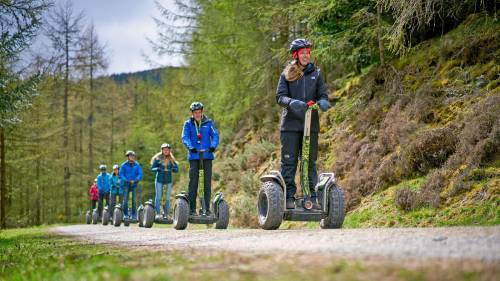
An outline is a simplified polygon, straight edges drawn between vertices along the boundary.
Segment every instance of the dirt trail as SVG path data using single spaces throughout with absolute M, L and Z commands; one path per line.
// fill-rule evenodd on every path
M 395 261 L 407 260 L 416 261 L 469 261 L 500 265 L 500 226 L 488 227 L 417 228 L 371 229 L 314 230 L 309 229 L 301 230 L 287 230 L 267 231 L 251 229 L 213 230 L 215 229 L 178 231 L 170 228 L 157 228 L 145 229 L 134 226 L 128 227 L 119 227 L 96 225 L 75 225 L 51 228 L 53 232 L 90 242 L 156 249 L 190 249 L 194 250 L 211 249 L 248 254 L 268 254 L 272 255 L 314 253 L 314 255 L 338 257 L 359 258 L 382 258 Z

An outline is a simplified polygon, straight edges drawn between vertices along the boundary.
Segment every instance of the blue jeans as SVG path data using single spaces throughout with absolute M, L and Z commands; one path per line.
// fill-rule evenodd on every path
M 155 199 L 155 204 L 156 214 L 160 214 L 160 205 L 163 187 L 164 184 L 160 182 L 155 182 L 155 192 L 156 190 Z M 166 201 L 164 209 L 164 214 L 167 215 L 169 211 L 170 203 L 170 195 L 171 191 L 172 183 L 167 183 L 165 192 L 166 196 Z
M 131 185 L 130 183 L 125 183 L 124 186 L 124 191 L 123 196 L 124 194 L 123 204 L 123 208 L 124 216 L 128 216 L 128 202 L 129 192 L 133 193 L 132 194 L 132 199 L 131 197 L 132 203 L 132 218 L 136 218 L 136 184 Z

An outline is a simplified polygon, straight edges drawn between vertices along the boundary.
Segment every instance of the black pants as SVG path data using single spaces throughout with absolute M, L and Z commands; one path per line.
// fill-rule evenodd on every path
M 303 134 L 302 132 L 297 132 L 281 131 L 280 135 L 281 145 L 281 173 L 284 179 L 286 186 L 286 198 L 293 198 L 297 189 L 295 181 L 295 176 L 297 168 L 298 160 L 301 154 Z M 316 163 L 318 151 L 318 133 L 311 132 L 310 141 L 310 149 L 308 170 L 309 184 L 312 198 L 316 196 L 314 189 L 317 182 L 317 172 Z
M 122 204 L 123 200 L 123 193 L 119 193 L 121 194 L 110 194 L 110 208 L 111 212 L 113 212 L 115 207 L 118 201 L 121 204 Z M 117 202 L 116 199 L 118 196 L 118 200 Z
M 189 171 L 189 188 L 188 193 L 190 208 L 191 212 L 196 210 L 196 203 L 198 184 L 199 172 L 200 164 L 198 159 L 189 161 L 190 166 Z M 212 160 L 205 159 L 203 162 L 204 172 L 204 199 L 207 210 L 207 212 L 210 208 L 211 188 L 212 166 Z
M 110 205 L 109 204 L 109 192 L 105 192 L 107 193 L 99 193 L 98 196 L 98 202 L 99 200 L 98 207 L 98 211 L 99 217 L 102 217 L 104 198 L 106 201 L 106 206 Z
M 92 210 L 96 208 L 97 202 L 97 200 L 91 200 L 91 208 Z

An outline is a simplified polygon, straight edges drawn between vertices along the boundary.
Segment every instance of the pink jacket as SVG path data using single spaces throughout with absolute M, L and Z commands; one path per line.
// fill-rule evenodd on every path
M 98 200 L 98 190 L 96 185 L 95 183 L 91 185 L 89 190 L 90 198 L 93 202 L 94 201 Z

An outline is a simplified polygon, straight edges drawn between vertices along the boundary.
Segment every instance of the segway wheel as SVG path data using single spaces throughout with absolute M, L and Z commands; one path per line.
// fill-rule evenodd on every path
M 153 225 L 155 217 L 155 211 L 152 205 L 146 205 L 144 208 L 144 227 L 147 228 L 151 228 Z
M 284 210 L 284 197 L 283 192 L 281 188 L 276 182 L 272 181 L 266 181 L 268 182 L 263 182 L 259 191 L 258 196 L 257 210 L 258 212 L 258 222 L 260 227 L 266 230 L 273 230 L 279 228 L 283 218 Z
M 130 224 L 130 218 L 126 218 L 125 220 L 124 218 L 124 226 L 128 227 Z
M 139 210 L 138 208 L 138 225 L 139 227 L 143 227 L 144 226 L 143 222 L 144 218 L 144 208 L 140 208 Z
M 110 215 L 108 210 L 104 210 L 103 212 L 102 223 L 104 225 L 108 225 L 110 219 Z
M 89 211 L 87 211 L 86 214 L 86 224 L 91 224 L 92 218 L 91 212 Z
M 177 198 L 175 202 L 174 210 L 173 215 L 173 225 L 175 229 L 179 230 L 183 230 L 187 227 L 188 221 L 189 211 L 189 207 L 188 203 L 185 199 L 181 198 Z
M 332 229 L 341 228 L 344 220 L 345 215 L 344 204 L 344 200 L 343 193 L 340 187 L 335 184 L 331 189 L 328 196 L 328 215 L 326 218 L 322 219 L 320 223 L 320 227 L 324 229 Z
M 123 213 L 121 209 L 116 208 L 114 211 L 113 216 L 113 223 L 115 227 L 119 227 L 123 219 Z
M 97 211 L 93 211 L 92 216 L 92 224 L 97 224 L 98 220 L 98 215 Z
M 218 204 L 218 219 L 215 225 L 215 228 L 218 229 L 227 229 L 229 223 L 229 219 L 230 215 L 229 208 L 228 204 L 223 200 Z

